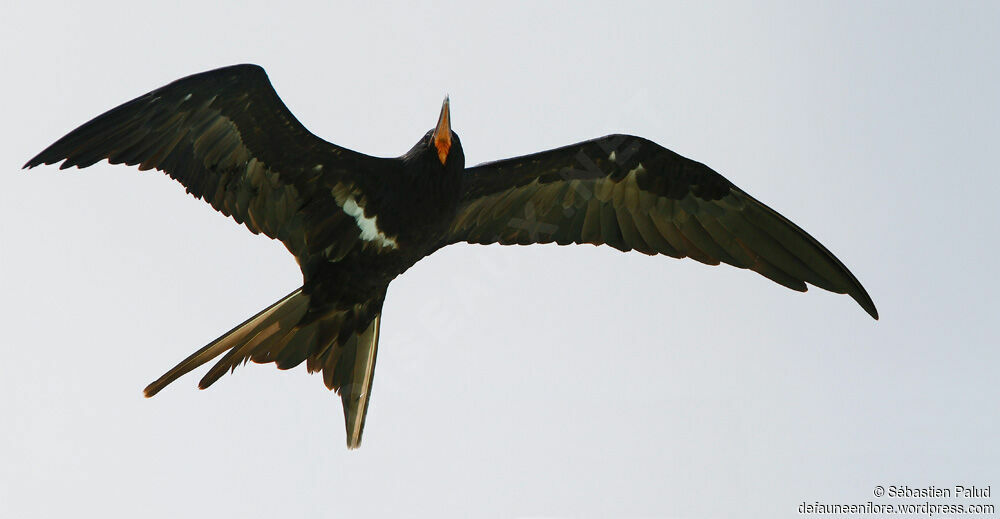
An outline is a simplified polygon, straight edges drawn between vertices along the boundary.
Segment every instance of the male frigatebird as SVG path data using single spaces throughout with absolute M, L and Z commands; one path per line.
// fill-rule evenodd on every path
M 248 360 L 288 369 L 305 362 L 309 372 L 322 372 L 324 383 L 342 396 L 349 448 L 360 445 L 372 385 L 382 305 L 390 282 L 422 258 L 447 245 L 459 242 L 486 244 L 579 243 L 606 244 L 621 250 L 690 258 L 715 266 L 721 262 L 755 271 L 793 290 L 806 291 L 806 283 L 854 298 L 874 319 L 878 315 L 872 300 L 852 273 L 816 239 L 706 166 L 637 136 L 612 135 L 552 150 L 466 168 L 461 141 L 451 128 L 449 101 L 444 101 L 437 125 L 400 158 L 375 158 L 325 142 L 301 125 L 278 97 L 261 66 L 236 65 L 189 76 L 121 105 L 74 130 L 25 163 L 26 168 L 63 161 L 59 169 L 90 166 L 102 160 L 162 170 L 185 186 L 187 191 L 255 232 L 280 240 L 297 259 L 304 277 L 302 286 L 183 360 L 144 390 L 148 398 L 185 373 L 222 355 L 198 384 L 203 389 Z

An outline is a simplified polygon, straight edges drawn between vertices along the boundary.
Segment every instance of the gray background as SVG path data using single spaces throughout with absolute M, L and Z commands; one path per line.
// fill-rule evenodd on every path
M 1000 10 L 995 3 L 866 2 L 730 4 L 500 4 L 472 9 L 426 2 L 372 8 L 266 1 L 217 3 L 4 3 L 0 32 L 3 71 L 0 212 L 0 352 L 0 516 L 293 517 L 794 517 L 800 502 L 865 503 L 876 485 L 1000 485 L 996 277 L 998 93 Z M 849 298 L 815 290 L 799 295 L 746 271 L 593 247 L 451 247 L 422 262 L 393 283 L 386 303 L 374 396 L 362 450 L 346 451 L 339 400 L 314 376 L 251 364 L 202 393 L 195 389 L 199 375 L 184 377 L 151 401 L 140 389 L 186 355 L 300 284 L 298 268 L 280 244 L 245 231 L 162 174 L 106 165 L 83 171 L 17 170 L 23 162 L 69 130 L 110 108 L 183 75 L 238 62 L 261 63 L 290 109 L 316 134 L 349 148 L 386 157 L 404 152 L 436 121 L 440 100 L 448 92 L 469 164 L 523 154 L 619 131 L 643 135 L 717 170 L 815 235 L 848 265 L 872 294 L 883 318 L 875 323 Z

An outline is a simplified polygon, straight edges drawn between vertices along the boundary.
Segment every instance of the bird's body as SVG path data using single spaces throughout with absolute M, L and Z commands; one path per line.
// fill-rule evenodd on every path
M 313 298 L 313 312 L 321 312 L 319 301 L 338 307 L 364 300 L 374 294 L 383 294 L 391 281 L 418 261 L 438 248 L 454 218 L 460 198 L 461 178 L 464 171 L 464 157 L 458 152 L 443 168 L 436 157 L 420 153 L 431 137 L 429 133 L 409 152 L 398 159 L 373 163 L 369 170 L 357 170 L 353 188 L 363 194 L 364 201 L 360 202 L 350 195 L 334 212 L 342 219 L 340 231 L 346 235 L 336 236 L 334 229 L 318 230 L 314 241 L 328 246 L 319 252 L 299 257 L 307 291 Z
M 425 256 L 450 243 L 589 243 L 716 264 L 723 262 L 750 269 L 794 290 L 805 291 L 807 283 L 851 296 L 876 319 L 878 314 L 868 294 L 847 268 L 811 236 L 704 165 L 687 159 L 643 138 L 613 135 L 553 150 L 466 168 L 461 142 L 451 129 L 449 103 L 445 102 L 437 125 L 400 158 L 375 158 L 336 146 L 308 132 L 281 102 L 260 66 L 238 65 L 189 76 L 122 105 L 81 126 L 30 160 L 25 167 L 62 162 L 61 167 L 86 167 L 101 160 L 163 170 L 186 186 L 188 191 L 252 230 L 282 241 L 297 260 L 303 273 L 303 286 L 198 351 L 146 388 L 148 397 L 191 369 L 222 356 L 199 383 L 202 389 L 247 360 L 290 368 L 305 362 L 310 372 L 322 372 L 327 388 L 336 389 L 343 399 L 349 447 L 359 446 L 372 385 L 382 305 L 390 282 Z

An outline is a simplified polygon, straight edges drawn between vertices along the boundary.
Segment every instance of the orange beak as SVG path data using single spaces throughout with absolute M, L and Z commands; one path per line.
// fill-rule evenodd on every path
M 437 151 L 440 162 L 444 165 L 446 161 L 451 145 L 451 136 L 450 119 L 449 98 L 445 97 L 437 125 L 432 136 L 433 143 Z

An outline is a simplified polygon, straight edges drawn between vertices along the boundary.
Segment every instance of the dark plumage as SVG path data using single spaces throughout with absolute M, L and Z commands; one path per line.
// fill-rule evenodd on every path
M 187 191 L 253 231 L 282 241 L 303 269 L 303 286 L 184 360 L 144 390 L 149 397 L 183 374 L 222 355 L 198 385 L 203 389 L 248 360 L 287 369 L 305 362 L 310 372 L 322 372 L 325 385 L 342 395 L 349 447 L 359 446 L 374 373 L 381 310 L 388 284 L 420 259 L 449 244 L 463 242 L 488 244 L 575 243 L 607 244 L 620 250 L 692 258 L 712 266 L 722 262 L 753 270 L 791 289 L 805 292 L 807 283 L 852 297 L 875 319 L 878 314 L 870 297 L 848 269 L 813 237 L 709 168 L 637 136 L 614 135 L 525 156 L 465 168 L 461 142 L 450 126 L 450 109 L 446 99 L 437 126 L 400 158 L 375 158 L 321 140 L 303 127 L 286 108 L 258 65 L 237 65 L 186 77 L 115 108 L 71 132 L 28 161 L 25 168 L 61 162 L 60 168 L 87 167 L 101 160 L 162 170 L 185 186 Z

